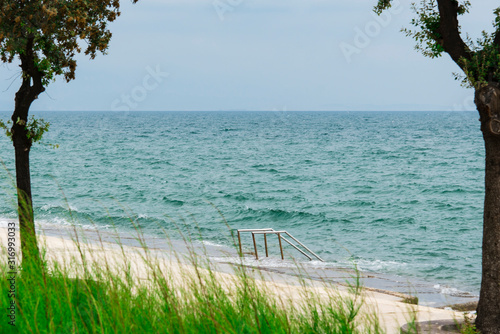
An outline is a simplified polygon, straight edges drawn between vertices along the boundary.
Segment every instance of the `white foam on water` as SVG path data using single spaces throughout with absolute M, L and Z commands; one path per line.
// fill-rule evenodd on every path
M 64 229 L 71 230 L 75 228 L 77 229 L 90 230 L 94 231 L 95 230 L 106 230 L 112 227 L 112 225 L 106 225 L 86 224 L 76 223 L 60 217 L 54 217 L 49 220 L 44 219 L 36 220 L 36 227 L 42 230 L 45 229 Z
M 17 221 L 16 219 L 8 218 L 6 218 L 0 217 L 0 228 L 8 228 L 8 224 L 11 223 L 16 223 Z M 17 228 L 17 223 L 16 226 Z
M 79 212 L 78 206 L 77 208 L 76 206 L 69 204 L 62 205 L 56 204 L 44 204 L 40 209 L 40 210 L 45 211 L 49 211 L 52 209 L 61 209 L 69 211 L 78 212 Z
M 204 245 L 214 247 L 220 247 L 218 248 L 226 247 L 224 245 L 215 243 L 213 242 L 203 240 L 201 241 L 197 241 L 200 243 Z
M 265 268 L 290 268 L 295 269 L 299 268 L 310 269 L 317 269 L 338 268 L 342 267 L 339 264 L 330 262 L 315 261 L 303 260 L 283 260 L 280 258 L 271 257 L 265 258 L 261 258 L 257 260 L 253 257 L 249 256 L 245 256 L 242 260 L 239 256 L 230 256 L 226 257 L 210 257 L 211 260 L 218 262 L 225 262 L 237 264 L 241 264 L 245 266 L 249 266 Z
M 440 294 L 453 296 L 458 297 L 475 297 L 475 296 L 467 292 L 459 290 L 459 289 L 446 286 L 442 286 L 439 284 L 435 284 L 437 285 L 433 285 L 434 289 L 438 290 Z
M 233 256 L 231 257 L 210 257 L 211 260 L 218 262 L 225 262 L 237 264 L 241 264 L 245 266 L 249 266 L 267 268 L 297 268 L 298 263 L 293 262 L 279 259 L 269 258 L 260 259 L 258 260 L 247 257 L 243 258 L 243 259 L 237 256 Z
M 330 267 L 338 267 L 338 264 L 330 262 L 325 262 L 317 260 L 311 260 L 313 261 L 304 262 L 304 265 L 311 268 L 320 269 Z
M 405 268 L 409 265 L 404 262 L 391 261 L 373 260 L 366 260 L 360 259 L 362 260 L 357 260 L 352 262 L 346 263 L 352 266 L 353 262 L 357 266 L 359 270 L 364 271 L 368 271 L 383 272 L 400 270 Z

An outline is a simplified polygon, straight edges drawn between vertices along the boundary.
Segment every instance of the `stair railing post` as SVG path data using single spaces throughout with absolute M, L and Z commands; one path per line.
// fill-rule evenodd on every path
M 278 235 L 280 249 L 282 260 L 284 260 L 283 247 L 282 249 L 281 235 L 279 232 Z
M 265 249 L 266 253 L 266 257 L 269 257 L 268 252 L 267 238 L 267 234 L 264 234 Z
M 240 232 L 239 229 L 237 232 L 239 244 L 240 256 L 241 257 L 243 256 L 242 247 Z
M 255 235 L 252 231 L 252 235 L 254 247 L 255 252 L 256 260 L 258 260 L 258 253 L 256 244 Z

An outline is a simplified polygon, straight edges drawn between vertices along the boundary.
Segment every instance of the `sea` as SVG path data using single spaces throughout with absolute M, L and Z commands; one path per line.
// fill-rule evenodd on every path
M 159 241 L 165 236 L 174 241 L 189 240 L 212 249 L 227 250 L 227 256 L 213 255 L 215 261 L 231 262 L 237 246 L 236 230 L 268 228 L 289 233 L 325 261 L 311 261 L 284 243 L 285 261 L 281 260 L 277 237 L 272 235 L 267 236 L 270 253 L 266 259 L 263 249 L 263 235 L 256 235 L 260 258 L 256 261 L 251 234 L 242 234 L 242 245 L 248 265 L 279 271 L 298 262 L 313 269 L 357 268 L 368 278 L 376 277 L 380 281 L 373 286 L 390 289 L 397 282 L 421 292 L 434 294 L 431 304 L 455 297 L 478 298 L 481 276 L 482 213 L 484 198 L 484 150 L 477 113 L 460 111 L 424 112 L 361 112 L 223 111 L 187 112 L 35 112 L 36 116 L 50 122 L 50 129 L 41 143 L 33 146 L 31 153 L 32 190 L 37 226 L 48 231 L 58 231 L 74 227 L 101 232 L 140 233 Z M 16 218 L 13 182 L 14 168 L 14 153 L 11 140 L 2 134 L 0 139 L 0 226 Z M 4 121 L 9 118 L 9 113 L 3 111 L 0 116 Z

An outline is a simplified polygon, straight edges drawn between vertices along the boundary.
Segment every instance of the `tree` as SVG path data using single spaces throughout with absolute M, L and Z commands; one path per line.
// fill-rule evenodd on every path
M 482 334 L 500 333 L 500 65 L 500 7 L 492 10 L 495 16 L 492 33 L 484 31 L 478 40 L 474 41 L 461 33 L 459 17 L 468 13 L 471 5 L 469 1 L 445 0 L 421 0 L 419 4 L 412 4 L 416 16 L 411 22 L 415 30 L 403 29 L 407 36 L 413 37 L 417 43 L 416 48 L 426 56 L 435 58 L 447 53 L 460 69 L 461 74 L 455 74 L 455 78 L 460 79 L 462 84 L 475 90 L 475 103 L 480 116 L 481 130 L 484 138 L 486 159 L 485 164 L 485 196 L 483 221 L 482 268 L 482 278 L 476 325 Z M 379 0 L 374 11 L 379 14 L 391 6 L 392 0 Z
M 29 109 L 33 102 L 57 76 L 62 75 L 67 82 L 75 79 L 76 60 L 74 56 L 83 50 L 93 60 L 98 52 L 106 53 L 112 34 L 108 29 L 108 23 L 114 21 L 120 14 L 120 0 L 0 0 L 0 60 L 6 64 L 17 60 L 21 69 L 21 85 L 15 96 L 15 108 L 10 122 L 0 124 L 11 138 L 15 149 L 16 180 L 18 200 L 19 224 L 23 262 L 40 262 L 39 250 L 36 239 L 31 188 L 29 154 L 33 143 L 40 139 L 49 126 L 43 120 L 29 119 Z M 131 0 L 135 3 L 139 0 Z

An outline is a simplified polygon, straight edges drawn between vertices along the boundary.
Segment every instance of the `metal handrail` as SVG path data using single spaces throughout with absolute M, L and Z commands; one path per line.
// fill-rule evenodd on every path
M 256 259 L 258 260 L 258 255 L 257 246 L 255 238 L 255 234 L 264 234 L 264 239 L 265 245 L 266 257 L 268 257 L 267 234 L 277 234 L 279 242 L 280 249 L 282 260 L 284 257 L 281 239 L 282 239 L 308 258 L 311 260 L 313 259 L 305 252 L 288 240 L 281 234 L 285 234 L 296 242 L 311 254 L 321 261 L 324 262 L 318 255 L 311 250 L 285 230 L 280 231 L 276 231 L 271 228 L 265 228 L 263 229 L 241 229 L 237 230 L 239 244 L 240 254 L 243 257 L 241 238 L 240 232 L 251 232 L 253 241 Z
M 262 229 L 241 229 L 237 230 L 238 239 L 239 243 L 240 254 L 242 257 L 243 253 L 242 250 L 242 246 L 240 232 L 245 232 L 264 231 L 273 231 L 273 229 L 271 228 L 266 228 Z M 267 253 L 267 238 L 265 238 L 266 244 L 266 255 Z
M 298 240 L 297 239 L 287 232 L 286 233 L 287 235 L 304 248 L 321 261 L 324 262 L 326 262 L 322 259 L 315 253 Z
M 310 260 L 312 261 L 312 259 L 309 255 L 292 243 L 287 239 L 286 238 L 282 236 L 281 238 L 297 250 L 305 256 Z M 321 260 L 322 261 L 324 262 L 325 261 Z

